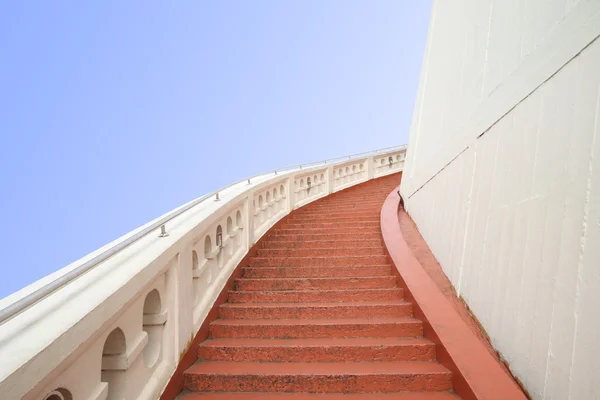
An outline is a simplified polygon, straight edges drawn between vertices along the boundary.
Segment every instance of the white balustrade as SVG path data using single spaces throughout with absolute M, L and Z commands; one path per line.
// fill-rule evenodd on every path
M 326 189 L 328 182 L 328 173 L 327 168 L 323 168 L 299 174 L 294 177 L 294 208 L 300 207 L 328 194 Z
M 368 180 L 367 170 L 368 168 L 368 158 L 362 158 L 364 159 L 359 159 L 340 164 L 333 169 L 333 186 L 336 191 L 349 187 Z
M 156 231 L 142 237 L 19 313 L 0 323 L 0 398 L 8 400 L 72 400 L 157 399 L 160 395 L 233 271 L 257 240 L 292 210 L 335 192 L 378 176 L 401 171 L 406 149 L 334 163 L 264 175 L 231 186 L 186 210 L 165 224 L 165 236 Z M 146 228 L 141 227 L 120 239 L 43 279 L 0 301 L 1 310 Z
M 401 171 L 403 169 L 405 156 L 405 151 L 398 151 L 398 152 L 382 154 L 373 158 L 374 170 L 374 176 L 378 177 L 392 173 Z
M 254 237 L 259 238 L 279 220 L 289 212 L 289 205 L 287 201 L 288 193 L 289 178 L 283 178 L 276 181 L 264 189 L 254 194 L 253 204 L 254 232 Z

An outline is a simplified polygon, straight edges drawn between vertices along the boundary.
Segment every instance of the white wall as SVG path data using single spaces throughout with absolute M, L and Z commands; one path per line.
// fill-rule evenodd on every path
M 407 210 L 460 295 L 464 297 L 500 352 L 534 399 L 600 399 L 600 342 L 596 339 L 600 326 L 600 105 L 600 6 L 600 0 L 447 0 L 435 1 L 401 190 Z

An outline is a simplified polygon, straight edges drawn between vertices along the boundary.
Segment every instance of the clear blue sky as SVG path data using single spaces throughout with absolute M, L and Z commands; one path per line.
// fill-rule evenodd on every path
M 7 295 L 64 266 L 138 226 L 179 205 L 227 183 L 264 170 L 407 142 L 429 22 L 430 1 L 415 0 L 155 1 L 104 1 L 5 1 L 0 12 L 0 200 L 3 217 L 0 233 L 1 267 L 0 298 Z

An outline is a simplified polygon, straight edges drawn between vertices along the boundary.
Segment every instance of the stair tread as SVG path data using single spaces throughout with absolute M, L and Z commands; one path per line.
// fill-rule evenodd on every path
M 356 289 L 333 289 L 311 290 L 287 290 L 283 291 L 279 290 L 255 290 L 251 291 L 245 290 L 231 290 L 230 293 L 234 293 L 253 294 L 259 293 L 278 294 L 282 292 L 296 294 L 300 294 L 320 292 L 335 293 L 342 294 L 352 292 L 361 292 L 366 293 L 375 291 L 382 292 L 400 292 L 404 289 L 397 287 L 390 288 Z
M 354 246 L 350 245 L 343 247 L 324 247 L 318 248 L 316 249 L 323 250 L 336 250 L 345 249 L 358 250 L 362 251 L 366 249 L 384 249 L 380 246 L 375 245 L 373 246 L 369 246 L 358 248 Z M 268 249 L 262 248 L 259 250 L 274 250 L 272 249 Z M 303 250 L 307 250 L 312 248 L 300 248 Z M 296 248 L 291 248 L 294 249 Z M 337 256 L 340 257 L 342 256 Z
M 386 279 L 397 278 L 393 275 L 382 275 L 380 276 L 346 276 L 326 277 L 322 277 L 318 276 L 314 277 L 279 277 L 257 278 L 238 278 L 237 281 L 248 281 L 252 280 L 269 281 L 279 281 L 283 280 L 287 281 L 292 280 L 299 280 L 297 281 L 306 280 L 336 280 L 359 279 Z M 286 268 L 296 268 L 294 267 L 283 267 Z M 257 267 L 255 268 L 263 268 L 263 267 Z M 264 267 L 265 269 L 270 267 Z
M 250 259 L 283 259 L 294 258 L 315 259 L 325 258 L 330 259 L 345 259 L 350 258 L 354 259 L 358 258 L 381 257 L 381 255 L 354 255 L 332 256 L 328 256 L 325 255 L 321 256 L 283 256 L 274 256 L 276 257 L 270 256 L 269 257 L 263 256 L 255 256 Z
M 201 393 L 188 393 L 182 393 L 177 400 L 194 400 L 198 399 L 205 400 L 225 400 L 229 399 L 236 400 L 284 400 L 288 399 L 303 400 L 317 399 L 332 400 L 363 400 L 367 399 L 372 400 L 459 400 L 454 394 L 449 392 L 403 392 L 381 393 L 280 393 L 274 392 L 270 393 L 260 392 L 221 392 L 211 393 L 207 392 Z
M 364 264 L 366 265 L 354 266 L 293 266 L 273 267 L 269 266 L 263 267 L 248 266 L 243 268 L 244 270 L 249 269 L 272 270 L 281 270 L 282 268 L 287 269 L 312 269 L 316 268 L 323 269 L 344 269 L 352 267 L 362 267 L 366 268 L 373 267 L 393 267 L 393 264 Z M 265 258 L 275 258 L 273 257 L 262 257 Z M 286 258 L 284 257 L 276 257 L 279 258 Z M 308 258 L 315 258 L 313 257 L 305 257 Z
M 423 337 L 376 337 L 372 338 L 368 337 L 366 338 L 302 338 L 280 339 L 242 338 L 212 338 L 201 344 L 201 346 L 205 346 L 218 347 L 222 346 L 235 347 L 246 347 L 250 346 L 255 347 L 304 347 L 327 346 L 346 346 L 353 347 L 376 346 L 403 345 L 434 345 L 434 343 Z
M 389 361 L 367 362 L 348 362 L 344 363 L 334 362 L 312 363 L 277 363 L 265 362 L 259 363 L 242 361 L 238 362 L 222 361 L 199 361 L 186 370 L 186 374 L 202 374 L 215 375 L 219 374 L 234 375 L 291 375 L 323 375 L 327 376 L 338 375 L 368 375 L 375 374 L 382 375 L 435 373 L 436 374 L 450 374 L 449 370 L 435 361 Z
M 271 303 L 225 303 L 221 305 L 221 307 L 234 308 L 279 308 L 288 307 L 292 308 L 305 307 L 357 307 L 372 306 L 374 307 L 379 306 L 402 305 L 409 305 L 413 303 L 398 298 L 397 300 L 367 300 L 359 302 L 311 302 L 295 303 L 291 302 Z
M 335 318 L 304 320 L 294 319 L 221 319 L 216 320 L 211 324 L 220 325 L 329 325 L 352 324 L 385 324 L 408 323 L 422 323 L 422 321 L 416 318 L 407 316 L 400 316 L 396 317 L 357 318 L 345 318 L 341 319 Z

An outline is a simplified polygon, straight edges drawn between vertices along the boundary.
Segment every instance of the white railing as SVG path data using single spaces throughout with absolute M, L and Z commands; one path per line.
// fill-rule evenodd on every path
M 279 169 L 245 179 L 195 200 L 140 228 L 53 274 L 0 301 L 0 391 L 2 399 L 41 399 L 56 400 L 79 399 L 156 399 L 161 393 L 190 342 L 200 327 L 231 274 L 253 244 L 290 211 L 332 193 L 373 178 L 401 171 L 404 163 L 405 145 L 370 152 Z

